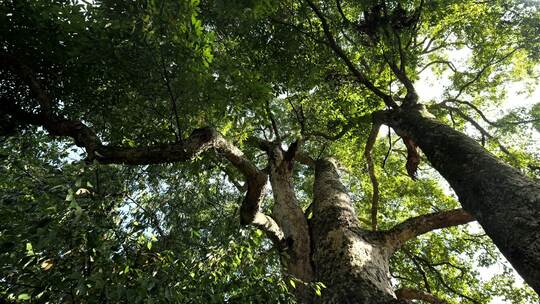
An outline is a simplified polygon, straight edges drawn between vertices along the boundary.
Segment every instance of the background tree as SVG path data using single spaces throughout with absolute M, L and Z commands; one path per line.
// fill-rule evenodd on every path
M 7 1 L 0 6 L 2 28 L 0 129 L 2 136 L 0 256 L 0 295 L 8 300 L 67 303 L 140 302 L 249 302 L 400 303 L 413 299 L 435 303 L 485 303 L 498 296 L 514 303 L 531 303 L 539 300 L 530 288 L 513 284 L 515 277 L 490 240 L 494 242 L 533 289 L 540 291 L 538 219 L 540 214 L 537 147 L 527 147 L 527 139 L 538 130 L 538 105 L 512 111 L 499 119 L 487 113 L 504 102 L 506 84 L 520 80 L 533 85 L 538 73 L 539 43 L 539 4 L 527 1 L 279 1 L 148 1 L 135 2 Z M 441 99 L 426 100 L 416 88 L 422 74 L 446 80 Z M 465 211 L 419 152 L 418 147 L 456 192 Z M 484 280 L 477 271 L 500 263 L 504 271 Z M 387 140 L 377 140 L 381 123 L 393 128 Z M 459 226 L 477 219 L 490 238 L 473 226 Z M 238 220 L 257 229 L 240 229 Z

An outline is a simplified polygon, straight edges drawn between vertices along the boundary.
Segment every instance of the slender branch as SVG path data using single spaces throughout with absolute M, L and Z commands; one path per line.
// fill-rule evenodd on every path
M 303 136 L 305 132 L 305 118 L 302 113 L 298 111 L 290 99 L 287 99 L 288 102 L 292 109 L 295 114 L 297 120 L 300 126 L 300 131 Z
M 329 45 L 327 41 L 319 39 L 319 38 L 315 36 L 311 33 L 302 29 L 299 26 L 282 21 L 274 17 L 270 17 L 270 21 L 286 26 L 287 26 L 295 30 L 301 34 L 320 44 L 326 45 L 328 46 Z
M 373 122 L 373 124 L 365 146 L 364 155 L 365 156 L 369 175 L 373 190 L 372 194 L 371 215 L 371 226 L 373 231 L 377 231 L 377 218 L 379 199 L 379 184 L 377 178 L 375 174 L 374 165 L 372 157 L 371 152 L 375 143 L 381 124 L 377 122 Z
M 278 127 L 274 116 L 271 110 L 269 101 L 267 98 L 266 103 L 266 111 L 271 123 L 275 138 L 277 142 L 281 142 L 281 138 L 280 136 Z
M 351 129 L 364 122 L 368 122 L 371 117 L 370 113 L 367 115 L 363 115 L 359 117 L 357 117 L 353 119 L 348 119 L 347 123 L 341 126 L 341 130 L 337 133 L 332 135 L 333 134 L 330 134 L 318 131 L 306 132 L 306 137 L 312 137 L 310 136 L 320 137 L 330 141 L 335 141 L 340 139 L 351 130 Z
M 462 209 L 453 209 L 419 216 L 410 218 L 388 230 L 384 232 L 384 237 L 387 244 L 395 251 L 408 241 L 422 234 L 438 229 L 450 227 L 465 224 L 475 220 L 468 212 L 467 212 Z
M 456 99 L 447 99 L 442 102 L 445 103 L 450 102 L 465 105 L 474 110 L 482 119 L 484 121 L 488 124 L 494 127 L 501 127 L 505 125 L 516 125 L 530 123 L 540 121 L 540 119 L 532 119 L 520 121 L 513 121 L 501 123 L 488 119 L 486 115 L 476 106 L 472 103 L 468 101 Z
M 307 133 L 307 136 L 310 136 L 321 137 L 325 139 L 330 141 L 334 141 L 338 140 L 344 136 L 354 125 L 352 124 L 346 124 L 346 125 L 342 127 L 341 131 L 333 135 L 318 131 L 314 131 Z
M 442 275 L 439 271 L 439 270 L 434 267 L 428 260 L 419 256 L 414 255 L 412 260 L 418 260 L 420 261 L 430 269 L 437 277 L 440 283 L 447 289 L 455 294 L 472 302 L 472 303 L 476 303 L 479 304 L 480 302 L 476 300 L 471 297 L 464 294 L 451 287 L 444 279 Z
M 243 192 L 247 191 L 247 183 L 242 184 L 241 185 L 239 181 L 237 181 L 233 174 L 226 166 L 222 166 L 220 161 L 219 160 L 212 158 L 212 162 L 223 172 L 232 184 L 236 187 L 238 191 Z
M 344 12 L 341 4 L 341 0 L 336 0 L 336 6 L 340 15 L 345 23 L 349 25 L 353 23 L 346 17 L 346 16 Z
M 410 252 L 406 251 L 406 255 L 411 259 L 416 269 L 421 275 L 423 279 L 425 289 L 429 292 L 431 292 L 431 289 L 427 275 L 425 271 L 422 266 L 417 260 Z
M 437 64 L 442 64 L 447 65 L 455 74 L 457 71 L 457 70 L 455 66 L 451 61 L 445 60 L 435 60 L 428 63 L 423 67 L 419 70 L 418 74 L 422 73 L 424 71 L 429 67 L 432 65 Z
M 449 106 L 444 104 L 439 104 L 437 105 L 441 107 L 454 112 L 456 113 L 476 128 L 481 134 L 489 139 L 493 140 L 498 146 L 501 151 L 514 160 L 515 160 L 515 156 L 503 145 L 500 142 L 500 141 L 486 130 L 477 122 L 472 118 L 467 115 L 462 111 L 458 108 Z
M 405 52 L 403 48 L 400 36 L 396 29 L 391 28 L 391 34 L 387 27 L 383 27 L 385 35 L 390 40 L 394 47 L 397 45 L 399 60 L 400 61 L 399 66 L 394 59 L 389 57 L 383 48 L 383 57 L 393 73 L 397 78 L 404 86 L 407 92 L 405 99 L 403 101 L 402 106 L 407 107 L 412 107 L 417 103 L 418 99 L 418 95 L 411 80 L 408 76 L 406 72 L 406 62 L 407 60 Z M 384 14 L 387 15 L 387 9 L 385 4 L 383 1 Z
M 174 115 L 178 133 L 177 136 L 177 141 L 182 141 L 182 129 L 180 123 L 177 107 L 177 99 L 174 93 L 173 92 L 168 75 L 168 72 L 166 68 L 163 53 L 161 49 L 160 50 L 161 64 L 163 77 L 166 85 L 167 90 L 171 100 Z
M 421 300 L 429 303 L 436 304 L 446 304 L 447 302 L 437 297 L 430 293 L 419 290 L 408 288 L 401 288 L 395 291 L 397 299 L 410 300 Z
M 389 146 L 382 163 L 382 168 L 385 168 L 386 163 L 388 159 L 393 148 L 392 136 L 391 132 L 391 128 L 389 127 L 388 127 L 388 136 L 387 134 L 388 140 L 388 144 Z
M 162 228 L 161 229 L 160 221 L 156 213 L 151 212 L 137 201 L 137 200 L 128 195 L 124 196 L 127 198 L 140 209 L 144 212 L 145 215 L 149 217 L 154 227 L 158 233 L 161 238 L 164 238 L 166 235 Z
M 518 50 L 518 48 L 516 48 L 504 55 L 498 59 L 493 58 L 489 60 L 489 61 L 485 66 L 480 69 L 472 79 L 467 82 L 459 89 L 457 94 L 452 98 L 454 99 L 459 99 L 459 98 L 465 90 L 466 89 L 471 85 L 480 79 L 480 78 L 485 72 L 490 67 L 494 65 L 499 63 L 508 58 Z
M 368 80 L 366 76 L 358 69 L 346 54 L 344 50 L 339 46 L 332 33 L 330 30 L 330 27 L 326 18 L 318 7 L 310 0 L 305 0 L 315 14 L 321 23 L 322 28 L 325 35 L 328 41 L 330 47 L 344 62 L 350 71 L 356 78 L 358 82 L 362 84 L 376 95 L 381 98 L 388 107 L 393 108 L 398 108 L 398 106 L 392 98 L 391 96 L 385 93 Z
M 315 165 L 316 161 L 310 156 L 306 153 L 300 151 L 295 154 L 295 160 L 300 163 L 312 168 L 315 168 Z

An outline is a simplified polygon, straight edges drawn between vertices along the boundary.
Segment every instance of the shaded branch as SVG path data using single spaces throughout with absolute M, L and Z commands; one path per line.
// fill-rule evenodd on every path
M 394 36 L 396 37 L 399 51 L 400 63 L 399 67 L 393 60 L 389 58 L 383 53 L 385 60 L 394 74 L 397 78 L 404 86 L 407 92 L 404 100 L 403 101 L 402 105 L 406 107 L 411 107 L 415 105 L 418 100 L 418 96 L 414 87 L 413 83 L 406 73 L 405 68 L 406 63 L 404 51 L 401 45 L 401 40 L 398 34 L 394 32 Z
M 422 73 L 424 71 L 429 67 L 432 65 L 437 64 L 442 64 L 447 65 L 455 74 L 457 71 L 457 70 L 455 66 L 451 61 L 445 60 L 435 60 L 428 63 L 419 70 L 418 74 Z
M 320 137 L 330 141 L 335 141 L 340 139 L 350 130 L 351 130 L 354 125 L 354 124 L 349 123 L 342 127 L 341 131 L 333 135 L 318 131 L 315 131 L 309 132 L 305 135 L 309 137 L 313 136 L 316 137 Z
M 164 79 L 166 85 L 167 91 L 171 100 L 173 112 L 175 118 L 175 122 L 177 127 L 178 134 L 177 135 L 177 141 L 181 141 L 183 140 L 182 135 L 183 131 L 181 127 L 180 121 L 177 108 L 177 99 L 173 91 L 165 64 L 163 53 L 161 49 L 160 50 L 160 60 L 162 71 L 162 75 Z
M 382 163 L 382 168 L 385 168 L 386 163 L 388 159 L 393 148 L 393 144 L 392 140 L 391 129 L 392 128 L 388 127 L 388 136 L 387 134 L 388 140 L 388 144 L 389 146 Z
M 266 105 L 266 111 L 269 118 L 270 119 L 274 135 L 277 142 L 281 142 L 281 138 L 280 136 L 278 127 L 274 116 L 271 110 L 269 101 L 267 98 L 266 102 L 265 107 Z
M 140 209 L 142 210 L 145 215 L 149 217 L 154 227 L 161 238 L 165 238 L 166 235 L 162 228 L 161 229 L 160 221 L 156 213 L 151 212 L 141 204 L 135 199 L 128 195 L 124 196 L 127 198 Z
M 364 154 L 366 161 L 369 175 L 373 190 L 372 194 L 371 215 L 371 226 L 373 231 L 377 231 L 377 218 L 379 199 L 379 184 L 375 174 L 374 165 L 372 157 L 371 152 L 376 141 L 377 136 L 380 128 L 380 123 L 374 121 L 365 147 Z
M 241 185 L 239 181 L 237 181 L 233 174 L 226 166 L 222 166 L 220 162 L 216 159 L 212 158 L 212 162 L 221 170 L 232 184 L 236 187 L 238 191 L 243 192 L 247 191 L 247 183 L 242 184 Z
M 394 251 L 400 248 L 406 242 L 422 234 L 438 229 L 450 227 L 465 224 L 475 220 L 467 211 L 461 209 L 456 209 L 427 214 L 407 219 L 403 222 L 384 232 L 384 238 L 386 242 Z
M 395 291 L 397 299 L 410 300 L 421 300 L 429 303 L 436 304 L 446 304 L 447 302 L 429 293 L 419 290 L 408 288 L 401 288 Z

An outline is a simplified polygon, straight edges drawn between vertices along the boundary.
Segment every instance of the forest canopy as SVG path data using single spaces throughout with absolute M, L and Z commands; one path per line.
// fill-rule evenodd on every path
M 409 303 L 538 303 L 540 288 L 540 113 L 538 81 L 540 74 L 540 2 L 532 0 L 324 0 L 155 0 L 133 1 L 3 0 L 0 7 L 0 303 Z

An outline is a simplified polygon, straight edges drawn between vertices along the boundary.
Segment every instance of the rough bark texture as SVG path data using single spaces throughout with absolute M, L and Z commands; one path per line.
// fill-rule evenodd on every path
M 522 277 L 538 294 L 540 291 L 540 184 L 522 174 L 516 169 L 499 160 L 471 138 L 417 111 L 410 110 L 381 113 L 381 119 L 392 127 L 399 135 L 408 135 L 418 144 L 433 166 L 450 184 L 458 196 L 463 208 L 471 214 L 478 221 L 500 250 Z
M 273 190 L 274 204 L 272 211 L 272 216 L 283 230 L 284 236 L 288 245 L 286 252 L 287 254 L 282 256 L 282 263 L 285 270 L 285 274 L 307 283 L 313 281 L 313 271 L 310 258 L 310 241 L 309 230 L 307 220 L 302 210 L 299 206 L 294 190 L 292 174 L 293 172 L 293 160 L 277 145 L 270 151 L 270 182 Z M 295 290 L 295 293 L 300 302 L 310 302 L 311 294 L 310 288 L 304 284 L 300 283 Z
M 389 271 L 389 263 L 390 249 L 377 239 L 371 232 L 360 229 L 354 208 L 344 187 L 341 183 L 335 163 L 331 160 L 326 159 L 317 161 L 314 190 L 313 217 L 310 223 L 312 239 L 312 257 L 317 281 L 323 282 L 327 287 L 318 301 L 322 303 L 406 303 L 396 299 L 391 286 Z

